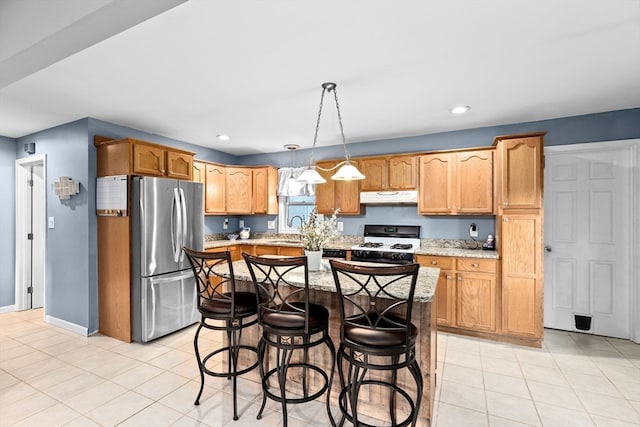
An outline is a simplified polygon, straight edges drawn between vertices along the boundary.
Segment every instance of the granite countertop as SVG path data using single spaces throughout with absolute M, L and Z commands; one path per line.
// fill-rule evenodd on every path
M 439 276 L 439 268 L 426 267 L 420 266 L 416 289 L 414 295 L 414 301 L 421 302 L 430 302 L 434 296 Z M 312 289 L 336 293 L 336 288 L 328 260 L 323 260 L 321 270 L 319 271 L 309 271 L 309 288 Z M 247 266 L 244 260 L 233 262 L 234 275 L 237 280 L 247 281 L 251 282 L 251 277 Z M 303 274 L 292 273 L 289 277 L 292 285 L 304 286 L 304 279 Z M 391 285 L 390 292 L 394 291 L 398 287 L 403 292 L 406 287 L 400 280 L 397 284 Z M 354 264 L 367 265 L 368 263 L 351 262 Z M 368 264 L 379 267 L 383 264 Z
M 491 259 L 499 259 L 499 255 L 497 251 L 477 249 L 472 249 L 468 247 L 471 245 L 466 242 L 462 245 L 457 242 L 453 242 L 448 240 L 423 240 L 420 248 L 416 250 L 415 254 L 423 255 L 461 257 Z M 204 247 L 207 249 L 241 244 L 242 245 L 272 245 L 294 247 L 301 247 L 302 245 L 297 238 L 292 237 L 290 238 L 257 238 L 242 240 L 227 240 L 225 239 L 205 241 Z M 325 246 L 328 248 L 349 250 L 353 245 L 360 243 L 349 240 L 345 242 L 335 242 Z

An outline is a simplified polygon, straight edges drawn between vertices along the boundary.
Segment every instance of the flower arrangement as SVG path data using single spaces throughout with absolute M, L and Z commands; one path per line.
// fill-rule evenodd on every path
M 323 246 L 332 238 L 337 236 L 337 214 L 340 209 L 336 209 L 329 219 L 320 220 L 315 208 L 311 213 L 307 221 L 302 223 L 300 228 L 301 238 L 305 250 L 316 251 L 322 250 Z

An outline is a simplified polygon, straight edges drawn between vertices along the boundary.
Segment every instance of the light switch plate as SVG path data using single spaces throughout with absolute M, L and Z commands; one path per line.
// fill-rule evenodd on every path
M 343 230 L 343 222 L 337 222 L 337 231 L 338 231 L 342 232 Z
M 54 229 L 55 227 L 55 218 L 53 217 L 48 217 L 48 228 L 50 229 Z

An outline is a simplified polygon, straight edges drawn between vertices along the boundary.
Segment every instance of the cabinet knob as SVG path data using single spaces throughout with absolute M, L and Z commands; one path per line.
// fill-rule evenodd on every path
M 478 263 L 474 263 L 471 265 L 475 268 L 479 268 L 479 264 Z
M 504 219 L 503 217 L 503 222 L 509 222 L 509 219 L 505 217 Z
M 437 265 L 437 261 L 433 260 L 431 262 L 432 265 Z
M 457 280 L 460 281 L 464 280 L 463 279 L 462 276 L 458 275 L 460 276 L 457 276 Z
M 451 280 L 452 278 L 452 276 L 450 275 L 448 275 L 446 276 L 447 280 Z

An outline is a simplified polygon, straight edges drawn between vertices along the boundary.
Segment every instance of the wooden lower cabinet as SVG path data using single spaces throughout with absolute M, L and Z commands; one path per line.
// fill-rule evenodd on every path
M 224 246 L 216 248 L 212 248 L 206 249 L 206 252 L 215 252 L 213 253 L 228 251 L 231 253 L 231 257 L 233 261 L 237 261 L 242 259 L 242 249 L 246 246 L 242 245 L 233 245 L 231 246 Z
M 299 247 L 280 246 L 274 245 L 256 245 L 254 250 L 254 254 L 258 256 L 263 255 L 271 255 L 294 256 L 301 256 L 305 254 L 303 248 Z
M 515 337 L 538 340 L 542 339 L 543 286 L 542 279 L 542 217 L 538 214 L 521 214 L 517 215 L 505 215 L 499 218 L 500 227 L 502 262 L 502 329 L 504 333 Z
M 440 276 L 436 291 L 436 319 L 437 325 L 472 331 L 489 332 L 494 333 L 497 329 L 497 269 L 498 260 L 490 259 L 462 258 L 450 257 L 417 255 L 417 259 L 420 265 L 440 268 Z
M 455 285 L 456 299 L 455 297 L 456 307 L 455 326 L 463 328 L 467 328 L 480 331 L 494 332 L 496 329 L 496 283 L 497 279 L 495 274 L 463 272 L 458 272 L 456 276 Z

